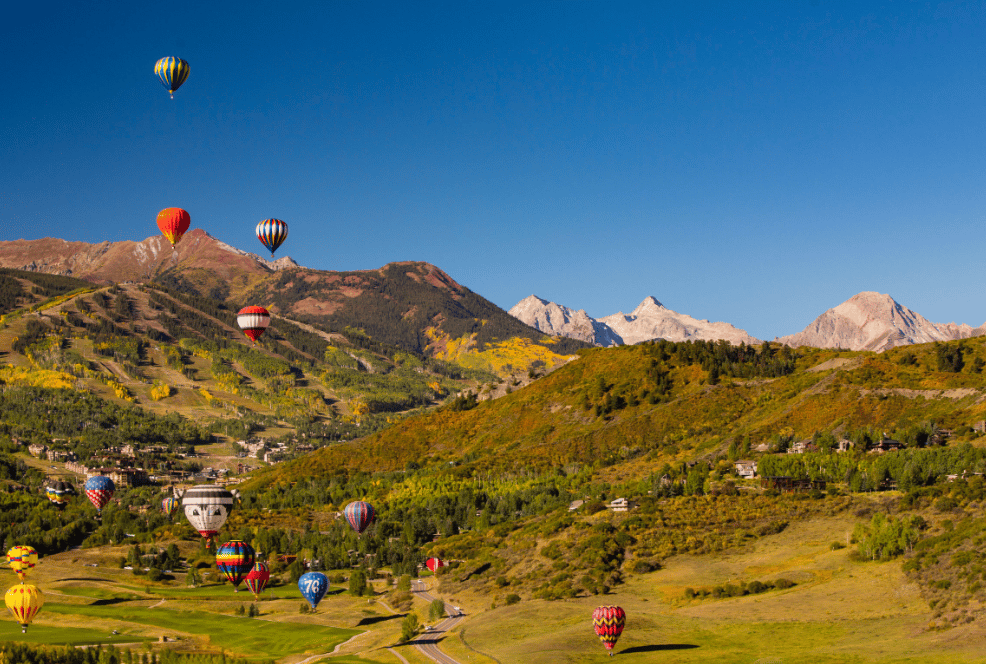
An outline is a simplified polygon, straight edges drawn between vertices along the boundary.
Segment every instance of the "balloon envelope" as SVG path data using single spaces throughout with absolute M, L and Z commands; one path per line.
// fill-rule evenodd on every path
M 322 572 L 307 572 L 299 578 L 298 585 L 301 593 L 313 610 L 314 610 L 325 594 L 328 588 L 328 579 Z
M 162 501 L 162 511 L 170 518 L 172 518 L 176 512 L 180 504 L 179 500 L 173 496 L 169 496 Z
M 64 507 L 70 501 L 71 497 L 75 495 L 75 490 L 72 484 L 62 481 L 53 481 L 46 488 L 46 496 L 52 503 L 59 507 Z
M 18 584 L 7 590 L 5 597 L 5 602 L 8 609 L 22 627 L 22 632 L 26 632 L 27 627 L 33 620 L 44 604 L 44 595 L 36 586 L 29 584 Z
M 361 534 L 372 522 L 375 516 L 375 511 L 372 505 L 364 501 L 355 501 L 347 505 L 344 510 L 345 517 L 350 525 L 357 533 Z
M 203 537 L 210 538 L 218 533 L 232 509 L 234 501 L 233 494 L 224 488 L 211 485 L 199 485 L 187 490 L 182 497 L 182 504 L 186 517 L 191 524 Z
M 35 567 L 38 561 L 38 555 L 36 551 L 33 547 L 24 545 L 18 545 L 13 547 L 7 552 L 7 556 L 11 569 L 13 569 L 22 583 L 26 580 L 27 571 Z
M 593 614 L 593 626 L 596 633 L 608 651 L 612 649 L 624 629 L 626 616 L 625 612 L 621 607 L 615 606 L 602 606 L 596 608 Z
M 237 322 L 239 326 L 250 339 L 255 343 L 264 333 L 269 326 L 271 317 L 269 311 L 263 307 L 257 306 L 249 306 L 240 310 L 237 315 Z
M 84 485 L 84 489 L 87 497 L 100 513 L 102 508 L 110 501 L 115 491 L 115 486 L 112 480 L 106 476 L 98 475 L 89 478 Z
M 445 563 L 438 558 L 432 557 L 426 560 L 426 566 L 430 571 L 435 572 L 440 568 L 445 566 Z
M 257 562 L 244 579 L 244 583 L 257 599 L 261 593 L 262 593 L 269 581 L 270 577 L 269 570 L 266 564 L 261 562 Z
M 288 232 L 288 226 L 284 221 L 277 219 L 268 219 L 259 223 L 256 228 L 256 233 L 258 238 L 261 242 L 271 253 L 272 257 L 277 248 L 283 243 L 287 236 Z
M 186 80 L 190 71 L 188 63 L 180 58 L 171 56 L 162 58 L 156 62 L 154 70 L 164 86 L 168 91 L 172 98 L 174 91 L 178 89 Z
M 255 559 L 255 553 L 252 545 L 240 540 L 232 540 L 222 545 L 217 551 L 216 558 L 217 567 L 233 585 L 235 590 L 253 567 Z
M 162 233 L 174 247 L 188 229 L 190 225 L 190 216 L 188 212 L 180 208 L 174 207 L 165 209 L 160 211 L 157 217 L 157 225 Z

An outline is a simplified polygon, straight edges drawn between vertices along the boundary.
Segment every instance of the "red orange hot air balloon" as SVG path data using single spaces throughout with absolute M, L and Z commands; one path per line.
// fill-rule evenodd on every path
M 188 230 L 190 223 L 190 216 L 188 212 L 180 208 L 175 207 L 173 208 L 167 208 L 159 212 L 157 219 L 157 224 L 162 233 L 169 241 L 173 248 L 179 242 L 184 233 Z
M 270 323 L 270 312 L 261 306 L 249 306 L 240 310 L 237 315 L 237 323 L 247 336 L 256 344 L 257 340 L 263 335 Z
M 615 606 L 601 606 L 596 608 L 593 614 L 593 626 L 596 633 L 608 651 L 611 657 L 613 653 L 612 650 L 624 628 L 626 616 L 625 612 L 621 607 Z

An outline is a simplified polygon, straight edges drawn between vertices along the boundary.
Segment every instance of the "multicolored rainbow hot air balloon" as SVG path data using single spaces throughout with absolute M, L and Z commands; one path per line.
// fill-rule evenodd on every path
M 243 581 L 246 586 L 253 594 L 255 599 L 259 599 L 260 594 L 262 593 L 269 581 L 270 577 L 268 566 L 262 562 L 257 562 L 251 570 L 246 576 Z
M 232 493 L 224 488 L 211 485 L 198 485 L 185 491 L 182 497 L 182 504 L 186 517 L 192 526 L 205 538 L 210 539 L 218 532 L 227 519 L 233 507 L 234 497 Z
M 15 571 L 22 584 L 26 579 L 27 571 L 34 568 L 38 561 L 38 553 L 33 547 L 25 545 L 18 545 L 11 548 L 7 553 L 7 558 L 11 569 Z
M 75 489 L 71 483 L 60 481 L 54 481 L 48 484 L 45 489 L 47 498 L 55 505 L 61 509 L 70 501 L 71 497 L 75 495 Z
M 171 244 L 173 249 L 188 229 L 190 225 L 190 216 L 188 212 L 180 208 L 174 207 L 164 209 L 160 211 L 157 217 L 157 224 L 161 232 Z
M 625 612 L 621 607 L 615 606 L 600 606 L 595 609 L 592 615 L 594 630 L 608 651 L 610 656 L 612 656 L 612 649 L 620 636 L 624 628 L 626 616 Z
M 434 573 L 440 568 L 445 566 L 444 562 L 438 558 L 434 557 L 426 559 L 426 566 L 430 571 Z
M 175 496 L 170 496 L 162 500 L 162 510 L 169 518 L 173 518 L 180 504 L 179 500 Z
M 115 491 L 115 486 L 112 480 L 106 476 L 98 475 L 89 478 L 85 483 L 84 488 L 86 495 L 90 501 L 96 508 L 98 513 L 101 515 L 102 508 L 110 501 Z
M 173 94 L 186 80 L 190 72 L 190 68 L 187 62 L 180 58 L 170 57 L 171 56 L 162 58 L 156 62 L 154 70 L 173 100 Z
M 222 545 L 217 551 L 216 558 L 216 565 L 219 570 L 234 585 L 234 592 L 238 592 L 238 586 L 252 569 L 255 561 L 255 553 L 253 547 L 246 542 L 239 540 L 232 540 Z
M 250 339 L 256 344 L 257 340 L 262 336 L 270 324 L 271 317 L 269 311 L 263 307 L 257 306 L 249 306 L 240 310 L 237 315 L 237 322 L 239 326 Z
M 345 517 L 350 525 L 358 534 L 362 534 L 369 525 L 373 522 L 375 515 L 375 511 L 372 505 L 364 501 L 355 501 L 347 505 L 344 510 Z
M 288 233 L 288 226 L 284 221 L 271 218 L 258 223 L 256 230 L 257 237 L 261 242 L 271 253 L 272 259 L 276 250 L 284 241 L 287 237 Z
M 44 595 L 36 586 L 29 584 L 20 584 L 12 587 L 6 592 L 5 601 L 7 608 L 13 615 L 22 628 L 22 633 L 26 633 L 27 628 L 31 623 L 44 604 Z
M 314 611 L 321 600 L 327 591 L 329 585 L 327 576 L 320 572 L 307 572 L 300 577 L 298 583 L 299 588 L 303 596 Z

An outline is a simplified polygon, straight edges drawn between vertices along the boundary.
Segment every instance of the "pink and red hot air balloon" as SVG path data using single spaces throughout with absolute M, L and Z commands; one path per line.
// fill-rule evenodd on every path
M 249 306 L 240 310 L 237 315 L 237 323 L 246 335 L 249 338 L 256 344 L 257 340 L 262 336 L 270 324 L 271 317 L 269 311 L 263 307 L 257 306 Z
M 446 566 L 444 562 L 440 559 L 435 557 L 431 557 L 426 560 L 426 565 L 427 569 L 434 573 L 440 568 Z
M 613 647 L 623 631 L 626 617 L 625 611 L 619 606 L 601 606 L 596 608 L 592 614 L 594 630 L 611 656 Z
M 243 581 L 246 586 L 253 594 L 255 599 L 259 599 L 260 594 L 262 593 L 269 581 L 270 577 L 269 570 L 266 564 L 262 562 L 257 562 L 246 576 Z
M 373 521 L 375 516 L 375 511 L 370 503 L 363 501 L 354 501 L 347 505 L 344 510 L 344 515 L 349 524 L 358 534 L 362 534 Z

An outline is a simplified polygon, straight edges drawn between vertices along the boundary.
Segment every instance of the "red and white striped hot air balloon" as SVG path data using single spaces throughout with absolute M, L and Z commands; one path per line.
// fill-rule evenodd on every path
M 257 340 L 264 334 L 270 323 L 271 317 L 269 311 L 263 307 L 257 306 L 249 306 L 240 310 L 237 315 L 237 322 L 239 326 L 248 337 L 256 344 Z

